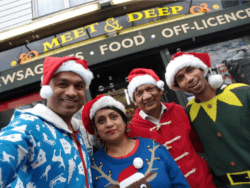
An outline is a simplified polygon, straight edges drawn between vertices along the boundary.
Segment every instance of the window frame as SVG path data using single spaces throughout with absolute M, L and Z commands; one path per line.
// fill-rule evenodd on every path
M 44 17 L 49 15 L 54 14 L 61 11 L 71 8 L 78 6 L 79 6 L 93 2 L 97 1 L 99 0 L 93 0 L 90 2 L 88 2 L 74 6 L 71 7 L 70 4 L 70 0 L 63 0 L 64 2 L 64 9 L 62 9 L 58 11 L 53 12 L 39 16 L 38 7 L 38 0 L 31 0 L 32 8 L 32 18 L 33 20 L 36 19 Z

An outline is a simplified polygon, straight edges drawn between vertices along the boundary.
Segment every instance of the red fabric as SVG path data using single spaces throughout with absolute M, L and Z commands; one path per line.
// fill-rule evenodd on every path
M 156 81 L 159 81 L 160 79 L 152 69 L 139 68 L 135 68 L 137 69 L 133 69 L 129 74 L 128 76 L 129 84 L 132 80 L 132 79 L 138 76 L 142 76 L 147 74 L 148 75 L 152 76 Z
M 131 176 L 137 172 L 137 169 L 133 166 L 135 165 L 132 165 L 130 166 L 125 169 L 120 173 L 118 178 L 118 182 L 121 182 L 127 178 Z
M 185 112 L 183 107 L 179 105 L 172 102 L 173 103 L 163 103 L 167 107 L 167 111 L 163 113 L 160 123 L 167 122 L 171 120 L 171 124 L 162 126 L 158 131 L 156 130 L 150 131 L 150 128 L 155 127 L 155 124 L 141 118 L 140 114 L 139 116 L 140 109 L 137 109 L 131 122 L 129 126 L 130 131 L 129 134 L 130 137 L 139 137 L 155 139 L 157 143 L 163 144 L 168 141 L 178 136 L 181 136 L 181 138 L 167 145 L 173 147 L 169 151 L 173 158 L 175 159 L 180 156 L 186 152 L 190 153 L 188 155 L 176 161 L 177 164 L 180 168 L 184 175 L 185 175 L 193 169 L 196 169 L 195 173 L 190 174 L 187 178 L 189 185 L 193 188 L 214 188 L 216 187 L 212 180 L 212 176 L 208 168 L 206 161 L 197 154 L 191 140 L 196 140 L 195 145 L 200 151 L 202 146 L 199 141 L 198 143 L 196 134 L 193 134 L 190 122 Z
M 206 66 L 211 67 L 211 62 L 210 57 L 208 53 L 199 53 L 191 52 L 187 53 L 183 52 L 178 52 L 172 57 L 172 61 L 173 60 L 177 57 L 184 55 L 192 55 L 197 58 L 201 60 L 205 65 L 206 63 Z
M 197 152 L 202 153 L 204 153 L 204 151 L 201 141 L 200 141 L 198 136 L 197 134 L 191 126 L 190 140 L 191 139 L 192 144 Z
M 83 165 L 85 176 L 86 187 L 89 188 L 89 186 L 88 177 L 87 177 L 88 175 L 87 168 L 84 160 L 82 151 L 80 142 L 78 141 L 77 136 L 79 132 L 79 130 L 74 134 L 73 132 L 72 134 L 76 141 L 78 149 L 79 154 Z
M 46 57 L 44 62 L 43 71 L 43 80 L 42 84 L 43 86 L 48 85 L 51 79 L 54 74 L 63 63 L 69 60 L 74 60 L 75 62 L 81 64 L 86 70 L 88 67 L 88 62 L 86 60 L 82 60 L 75 57 L 67 56 L 63 57 Z
M 102 94 L 102 95 L 97 96 L 97 97 L 90 101 L 85 104 L 83 109 L 82 112 L 82 121 L 85 128 L 88 133 L 92 135 L 95 133 L 94 126 L 92 123 L 92 119 L 91 121 L 89 114 L 90 114 L 91 107 L 92 109 L 93 104 L 101 98 L 105 96 L 105 95 Z

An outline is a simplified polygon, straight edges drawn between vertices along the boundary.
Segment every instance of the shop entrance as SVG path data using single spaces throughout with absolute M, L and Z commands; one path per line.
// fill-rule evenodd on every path
M 127 89 L 128 83 L 128 75 L 132 69 L 137 68 L 144 68 L 153 69 L 160 78 L 162 80 L 165 82 L 164 73 L 165 75 L 165 70 L 164 59 L 162 58 L 162 54 L 158 51 L 159 52 L 147 53 L 139 54 L 128 57 L 124 57 L 114 60 L 107 62 L 102 62 L 101 66 L 90 67 L 94 74 L 94 79 L 90 87 L 90 91 L 92 98 L 96 97 L 98 95 L 103 94 L 110 95 L 124 104 L 126 108 L 126 114 L 129 120 L 131 119 L 134 113 L 136 108 L 133 103 L 129 98 Z M 162 102 L 169 102 L 174 101 L 169 94 L 171 93 L 166 85 L 164 95 L 162 98 Z

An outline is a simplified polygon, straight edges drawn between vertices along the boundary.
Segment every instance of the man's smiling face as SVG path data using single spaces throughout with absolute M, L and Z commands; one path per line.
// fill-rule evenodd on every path
M 152 84 L 143 84 L 136 89 L 134 93 L 134 104 L 137 106 L 148 115 L 153 115 L 156 110 L 161 108 L 161 97 L 163 93 L 164 92 Z
M 198 95 L 204 92 L 208 86 L 208 82 L 206 80 L 204 76 L 204 71 L 200 69 L 192 67 L 186 67 L 181 70 L 175 75 L 175 80 L 177 84 L 180 89 L 186 92 L 191 93 L 195 95 Z
M 53 95 L 47 99 L 47 106 L 61 117 L 64 119 L 63 117 L 68 117 L 72 116 L 79 110 L 80 110 L 83 105 L 85 101 L 85 93 L 86 87 L 85 83 L 82 78 L 78 74 L 71 72 L 60 72 L 53 76 L 53 77 L 50 82 L 50 85 L 53 91 Z

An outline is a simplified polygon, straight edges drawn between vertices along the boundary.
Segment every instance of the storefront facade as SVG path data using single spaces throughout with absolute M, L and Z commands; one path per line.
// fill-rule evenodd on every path
M 100 94 L 106 94 L 111 95 L 125 104 L 127 116 L 131 118 L 135 110 L 135 106 L 129 99 L 127 92 L 127 76 L 132 69 L 141 67 L 153 69 L 164 82 L 165 68 L 174 53 L 178 51 L 184 51 L 205 52 L 210 54 L 212 62 L 212 70 L 224 76 L 225 83 L 240 82 L 250 84 L 250 3 L 243 1 L 198 1 L 188 0 L 184 1 L 163 1 L 158 4 L 151 4 L 145 8 L 126 10 L 132 5 L 128 3 L 122 4 L 122 8 L 127 13 L 119 16 L 115 11 L 110 13 L 105 20 L 98 19 L 86 25 L 75 26 L 67 30 L 63 29 L 49 36 L 35 38 L 35 40 L 22 45 L 19 39 L 18 45 L 6 46 L 6 41 L 2 41 L 2 48 L 0 54 L 1 65 L 0 70 L 0 108 L 1 128 L 7 125 L 15 108 L 21 109 L 31 107 L 38 102 L 46 103 L 39 96 L 41 74 L 45 57 L 50 56 L 75 56 L 82 59 L 86 59 L 89 63 L 89 67 L 93 72 L 95 77 L 86 96 L 87 101 Z M 189 96 L 183 92 L 174 92 L 165 85 L 165 92 L 162 98 L 164 102 L 175 102 L 185 106 Z M 80 112 L 77 116 L 80 122 Z

